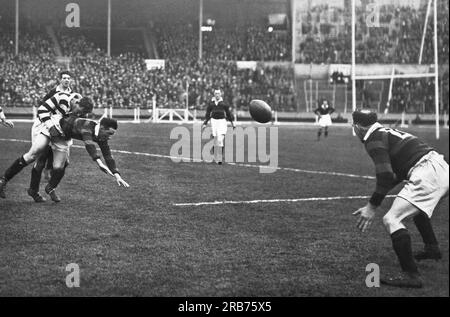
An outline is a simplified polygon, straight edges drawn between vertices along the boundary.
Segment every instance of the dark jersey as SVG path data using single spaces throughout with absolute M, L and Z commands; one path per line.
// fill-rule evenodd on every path
M 206 110 L 205 121 L 206 124 L 211 118 L 216 119 L 222 119 L 226 118 L 227 120 L 231 122 L 233 121 L 231 113 L 228 106 L 222 101 L 218 101 L 217 105 L 214 99 L 209 102 L 209 103 Z
M 100 158 L 95 145 L 96 142 L 98 144 L 105 160 L 106 164 L 112 173 L 119 173 L 115 161 L 112 156 L 108 141 L 98 139 L 98 132 L 100 127 L 98 122 L 90 119 L 86 119 L 71 115 L 71 116 L 60 120 L 60 125 L 66 139 L 71 139 L 71 138 L 83 141 L 85 144 L 85 148 L 94 161 Z
M 366 150 L 372 159 L 375 165 L 377 182 L 375 191 L 369 201 L 376 206 L 380 205 L 385 196 L 395 185 L 404 180 L 407 179 L 409 170 L 426 154 L 434 149 L 420 140 L 416 137 L 412 135 L 395 129 L 383 127 L 380 123 L 376 123 L 373 128 L 370 134 L 366 137 L 364 142 Z
M 320 106 L 313 112 L 318 115 L 323 115 L 332 114 L 335 110 L 334 108 L 328 105 L 328 106 L 322 105 Z

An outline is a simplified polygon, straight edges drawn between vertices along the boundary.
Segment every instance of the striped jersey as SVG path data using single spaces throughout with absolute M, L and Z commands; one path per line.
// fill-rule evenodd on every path
M 375 123 L 366 134 L 363 140 L 366 149 L 369 155 L 375 164 L 376 176 L 376 188 L 369 202 L 375 206 L 379 206 L 386 195 L 393 187 L 402 181 L 407 179 L 409 170 L 425 155 L 434 149 L 411 134 L 395 129 L 383 127 L 380 123 Z
M 68 117 L 60 119 L 60 124 L 63 133 L 66 139 L 71 139 L 71 138 L 83 141 L 85 145 L 86 150 L 94 161 L 100 158 L 95 145 L 97 143 L 99 146 L 105 160 L 106 164 L 112 173 L 119 173 L 115 161 L 113 157 L 107 140 L 102 140 L 97 136 L 100 129 L 100 125 L 97 121 L 76 116 L 72 115 Z
M 57 92 L 38 107 L 37 113 L 38 119 L 42 122 L 49 128 L 55 125 L 55 122 L 57 122 L 62 118 L 68 115 L 70 110 L 70 104 L 69 102 L 70 94 L 65 92 Z M 52 117 L 56 118 L 56 121 L 51 121 Z
M 53 88 L 39 101 L 39 105 L 37 106 L 40 106 L 57 93 L 59 92 L 72 93 L 72 90 L 69 86 L 67 89 L 63 89 L 63 87 L 59 85 Z

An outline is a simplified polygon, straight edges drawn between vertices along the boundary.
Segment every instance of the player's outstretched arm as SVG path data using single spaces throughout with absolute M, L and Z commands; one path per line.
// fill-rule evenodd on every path
M 106 165 L 102 162 L 100 158 L 98 158 L 97 157 L 96 162 L 101 171 L 112 176 L 114 176 L 114 175 Z
M 368 204 L 361 208 L 360 208 L 354 212 L 353 211 L 353 215 L 358 216 L 357 224 L 357 228 L 362 232 L 364 232 L 369 229 L 375 217 L 375 211 L 377 207 L 373 205 L 369 202 Z
M 121 175 L 119 173 L 115 173 L 114 176 L 118 185 L 121 186 L 125 187 L 126 188 L 130 187 L 128 183 L 122 179 Z
M 6 118 L 1 107 L 0 108 L 0 123 L 5 126 L 11 128 L 15 127 L 14 126 L 14 123 L 11 121 L 6 119 Z

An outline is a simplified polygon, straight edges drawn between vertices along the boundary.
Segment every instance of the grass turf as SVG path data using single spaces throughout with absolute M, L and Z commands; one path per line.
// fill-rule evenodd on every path
M 366 264 L 379 263 L 382 275 L 398 272 L 398 264 L 390 240 L 381 223 L 381 218 L 393 200 L 388 198 L 383 204 L 370 231 L 364 234 L 358 233 L 352 212 L 366 203 L 365 199 L 196 206 L 178 207 L 171 204 L 221 200 L 247 200 L 370 195 L 375 185 L 375 180 L 342 176 L 313 174 L 282 170 L 269 174 L 260 174 L 257 168 L 207 163 L 175 163 L 167 158 L 124 153 L 113 153 L 124 178 L 132 186 L 128 189 L 119 188 L 112 179 L 99 171 L 84 149 L 72 148 L 71 163 L 58 190 L 63 200 L 58 204 L 50 202 L 36 205 L 26 193 L 30 172 L 29 166 L 7 185 L 7 199 L 0 200 L 0 295 L 5 296 L 414 296 L 449 296 L 448 261 L 448 197 L 439 205 L 432 219 L 444 256 L 443 261 L 418 263 L 425 282 L 424 289 L 369 288 L 365 286 Z M 279 130 L 279 166 L 308 170 L 336 172 L 373 176 L 374 168 L 362 145 L 347 127 L 331 127 L 329 138 L 316 141 L 316 127 L 281 126 Z M 111 143 L 111 148 L 125 151 L 169 155 L 171 146 L 175 141 L 169 138 L 173 125 L 121 124 Z M 6 141 L 12 139 L 29 140 L 30 124 L 17 123 L 15 129 L 0 129 L 0 172 L 29 148 L 30 143 Z M 415 128 L 408 130 L 428 141 L 444 154 L 447 161 L 449 156 L 448 130 L 442 130 L 441 140 L 434 140 L 434 130 L 427 128 Z M 69 288 L 65 286 L 66 266 L 70 263 L 78 263 L 81 271 L 80 288 Z M 420 236 L 412 222 L 407 222 L 416 250 L 422 247 Z

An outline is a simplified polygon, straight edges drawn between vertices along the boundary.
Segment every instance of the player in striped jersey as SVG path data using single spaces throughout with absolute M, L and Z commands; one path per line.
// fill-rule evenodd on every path
M 0 122 L 1 124 L 7 126 L 5 127 L 13 128 L 14 126 L 13 122 L 9 120 L 7 120 L 2 108 L 0 106 Z
M 55 138 L 67 140 L 73 138 L 84 142 L 86 150 L 102 171 L 115 177 L 117 184 L 124 187 L 129 187 L 129 184 L 123 180 L 116 166 L 115 160 L 112 156 L 108 141 L 112 135 L 114 135 L 118 127 L 116 120 L 108 118 L 102 118 L 100 122 L 94 120 L 82 118 L 75 116 L 71 116 L 60 120 L 60 125 L 64 136 L 52 137 L 52 142 Z M 54 169 L 48 184 L 45 190 L 47 193 L 51 193 L 52 200 L 56 202 L 61 201 L 55 191 L 64 175 L 62 171 L 58 169 Z M 95 144 L 98 144 L 105 160 L 106 166 L 103 163 L 100 156 L 97 152 Z
M 35 202 L 45 202 L 45 198 L 39 194 L 39 184 L 43 170 L 47 182 L 50 178 L 50 174 L 53 166 L 53 151 L 51 146 L 49 145 L 46 150 L 42 151 L 34 163 L 31 172 L 31 177 L 30 186 L 27 191 L 29 195 L 33 198 Z M 70 86 L 72 76 L 71 72 L 64 70 L 59 73 L 59 84 L 50 90 L 39 102 L 38 107 L 43 105 L 46 101 L 52 97 L 57 93 L 62 92 L 70 94 L 73 92 Z M 35 122 L 36 126 L 41 123 L 38 117 Z M 68 159 L 65 164 L 68 165 Z
M 72 93 L 72 90 L 70 86 L 72 75 L 71 71 L 64 70 L 59 73 L 59 84 L 53 88 L 40 100 L 39 105 L 40 106 L 43 104 L 49 99 L 59 92 Z M 52 168 L 53 162 L 53 152 L 50 145 L 47 150 L 42 153 L 36 161 L 34 165 L 32 170 L 32 174 L 37 172 L 40 176 L 45 166 L 45 178 L 48 180 L 50 177 L 50 173 Z
M 383 224 L 391 237 L 394 250 L 397 255 L 403 272 L 400 276 L 380 280 L 384 284 L 400 287 L 412 287 L 419 288 L 423 286 L 414 258 L 418 260 L 432 259 L 439 260 L 442 256 L 430 220 L 436 206 L 442 198 L 448 195 L 449 185 L 449 167 L 443 156 L 439 154 L 431 147 L 412 135 L 398 130 L 384 127 L 378 122 L 376 113 L 369 110 L 356 110 L 353 114 L 353 125 L 355 133 L 364 144 L 369 155 L 375 164 L 376 176 L 376 188 L 367 205 L 352 213 L 358 217 L 357 226 L 363 232 L 369 228 L 375 216 L 375 211 L 389 191 L 399 183 L 404 181 L 404 186 L 395 198 L 391 207 L 383 218 Z M 410 234 L 402 222 L 408 218 L 413 218 L 425 244 L 424 251 L 418 252 L 413 257 Z
M 63 92 L 59 92 L 48 100 L 38 108 L 38 116 L 39 122 L 35 122 L 32 129 L 32 145 L 28 152 L 17 159 L 9 168 L 5 170 L 4 174 L 0 179 L 0 197 L 5 198 L 4 188 L 8 182 L 26 166 L 35 161 L 38 156 L 46 150 L 48 145 L 51 144 L 54 151 L 54 156 L 53 169 L 60 169 L 64 167 L 67 155 L 67 150 L 71 144 L 71 140 L 60 139 L 51 142 L 50 137 L 62 136 L 62 130 L 59 124 L 59 120 L 68 115 L 70 111 L 73 113 L 82 113 L 86 107 L 92 105 L 92 101 L 86 97 L 81 99 L 77 98 L 77 94 L 67 94 Z

